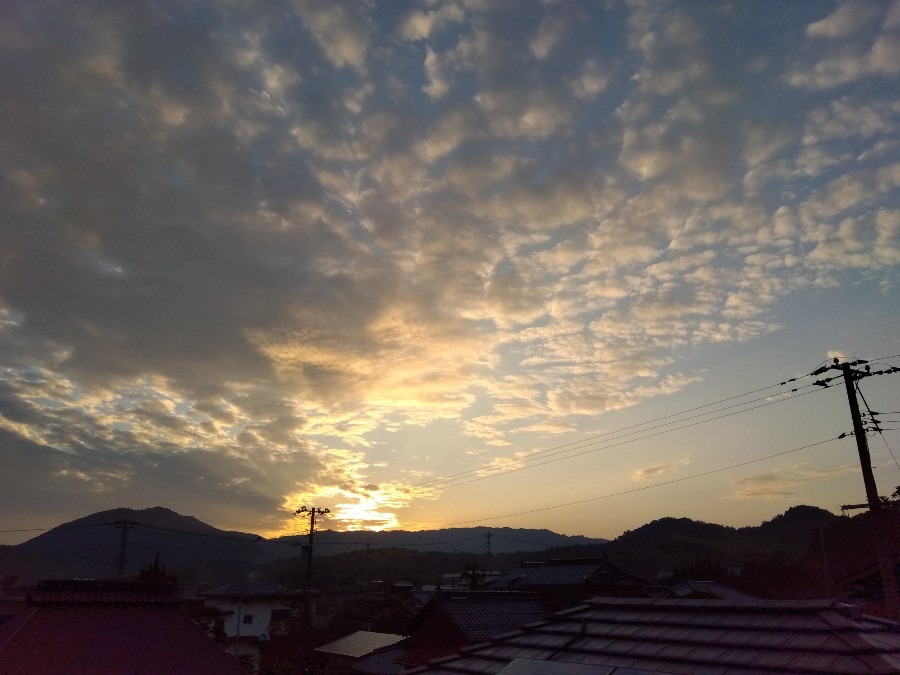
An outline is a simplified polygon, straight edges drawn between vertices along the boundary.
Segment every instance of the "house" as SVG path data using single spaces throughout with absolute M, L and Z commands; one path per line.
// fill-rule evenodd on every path
M 900 672 L 900 623 L 861 614 L 856 607 L 834 600 L 720 600 L 595 597 L 588 602 L 477 645 L 466 647 L 451 657 L 435 660 L 409 673 L 450 674 L 544 674 L 592 672 L 597 673 L 632 673 L 636 671 L 690 675 L 799 673 L 894 674 Z
M 734 600 L 747 600 L 754 599 L 754 597 L 716 581 L 699 581 L 688 580 L 669 586 L 646 586 L 643 590 L 647 597 L 674 598 L 713 599 Z
M 537 594 L 512 591 L 441 591 L 424 607 L 410 626 L 408 639 L 387 650 L 383 650 L 361 661 L 353 670 L 359 673 L 396 673 L 415 666 L 423 665 L 432 659 L 453 654 L 462 647 L 479 643 L 552 614 L 553 608 Z
M 473 580 L 476 580 L 476 586 L 483 587 L 491 585 L 503 577 L 502 573 L 495 571 L 480 570 L 473 573 L 464 574 L 462 573 L 446 573 L 442 575 L 440 588 L 445 589 L 467 589 L 472 588 Z
M 606 557 L 602 557 L 549 559 L 542 561 L 524 562 L 516 569 L 491 582 L 490 588 L 520 589 L 550 594 L 561 600 L 570 599 L 580 601 L 587 596 L 599 594 L 612 597 L 643 597 L 642 588 L 648 583 L 645 578 L 625 572 L 613 564 Z
M 164 673 L 191 673 L 195 675 L 239 675 L 243 672 L 234 659 L 223 651 L 192 621 L 179 608 L 179 600 L 171 583 L 158 582 L 66 580 L 39 582 L 28 596 L 24 607 L 0 626 L 0 672 L 21 675 L 57 675 L 61 673 L 89 673 L 93 675 L 158 675 Z
M 285 635 L 295 614 L 301 614 L 306 596 L 305 591 L 288 591 L 275 584 L 250 581 L 242 581 L 198 591 L 197 595 L 203 599 L 206 606 L 220 610 L 220 628 L 228 638 L 242 637 L 255 639 L 263 635 L 263 640 L 274 635 Z

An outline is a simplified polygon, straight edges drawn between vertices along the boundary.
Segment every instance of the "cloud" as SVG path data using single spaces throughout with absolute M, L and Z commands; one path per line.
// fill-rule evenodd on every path
M 358 71 L 364 71 L 369 33 L 367 18 L 357 7 L 350 5 L 338 5 L 326 2 L 317 2 L 313 0 L 302 0 L 297 3 L 304 21 L 308 26 L 314 38 L 329 60 L 336 67 L 351 67 Z
M 900 52 L 900 35 L 898 22 L 893 18 L 897 11 L 895 6 L 885 11 L 886 4 L 863 2 L 841 3 L 829 16 L 807 26 L 809 56 L 807 62 L 794 68 L 787 76 L 791 85 L 813 90 L 822 90 L 870 77 L 890 76 L 900 72 L 897 57 Z M 850 38 L 865 30 L 864 34 L 853 41 Z
M 859 30 L 879 16 L 880 12 L 877 3 L 869 2 L 846 2 L 837 6 L 837 8 L 826 17 L 807 26 L 806 32 L 808 36 L 815 38 L 831 39 L 846 38 Z
M 448 2 L 433 11 L 425 11 L 416 9 L 409 12 L 403 22 L 400 31 L 402 36 L 408 40 L 425 40 L 431 37 L 433 33 L 448 23 L 454 23 L 464 21 L 464 11 L 454 3 Z
M 690 356 L 711 345 L 745 343 L 790 324 L 779 304 L 798 290 L 833 285 L 852 273 L 887 285 L 900 256 L 897 191 L 896 4 L 758 13 L 739 4 L 708 12 L 690 3 L 570 4 L 424 3 L 410 7 L 276 0 L 266 13 L 240 3 L 167 6 L 73 4 L 4 10 L 0 43 L 1 125 L 6 130 L 0 185 L 0 426 L 16 456 L 34 451 L 58 495 L 76 499 L 78 486 L 100 501 L 125 498 L 137 475 L 151 476 L 140 496 L 196 494 L 206 509 L 236 488 L 247 510 L 282 512 L 294 498 L 333 500 L 345 524 L 392 524 L 420 495 L 407 483 L 436 470 L 417 446 L 438 427 L 454 462 L 500 461 L 524 439 L 578 430 L 598 414 L 678 392 L 706 376 Z M 194 474 L 166 482 L 179 469 Z
M 687 465 L 691 462 L 685 458 L 672 463 L 662 464 L 642 468 L 634 470 L 631 475 L 632 481 L 641 482 L 651 480 L 657 480 L 676 472 L 682 467 Z
M 746 476 L 732 480 L 732 491 L 728 498 L 737 500 L 758 499 L 766 499 L 773 500 L 793 497 L 799 494 L 799 490 L 806 484 L 827 480 L 859 471 L 858 465 L 847 464 L 827 469 L 813 469 L 798 465 L 789 465 L 773 470 Z
M 545 59 L 563 36 L 565 29 L 565 22 L 561 16 L 551 16 L 543 19 L 530 45 L 532 51 L 536 58 L 541 59 Z

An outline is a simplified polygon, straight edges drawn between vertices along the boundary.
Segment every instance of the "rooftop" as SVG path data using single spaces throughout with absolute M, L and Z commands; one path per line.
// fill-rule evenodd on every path
M 29 604 L 0 626 L 0 672 L 24 675 L 57 675 L 61 673 L 90 673 L 94 675 L 152 675 L 189 672 L 195 675 L 238 675 L 243 672 L 199 627 L 179 610 L 171 585 L 136 582 L 76 581 L 42 582 L 30 595 Z
M 364 631 L 358 631 L 349 635 L 317 648 L 316 651 L 350 657 L 358 658 L 368 655 L 374 651 L 398 643 L 406 638 L 401 635 Z
M 76 579 L 74 580 L 51 580 L 41 581 L 31 590 L 26 599 L 29 605 L 56 606 L 95 605 L 110 605 L 177 606 L 180 602 L 173 583 L 167 582 L 86 580 Z
M 900 623 L 860 615 L 855 607 L 832 600 L 779 601 L 771 600 L 705 600 L 596 597 L 581 605 L 480 644 L 462 648 L 456 655 L 431 662 L 412 673 L 511 673 L 505 669 L 517 658 L 532 661 L 595 666 L 598 673 L 631 670 L 690 675 L 747 675 L 767 673 L 843 673 L 852 674 L 900 672 Z M 526 664 L 532 673 L 544 673 L 533 664 Z
M 491 582 L 491 587 L 522 588 L 559 588 L 610 587 L 620 586 L 637 587 L 647 583 L 643 578 L 624 572 L 604 557 L 551 559 L 540 561 L 524 562 L 516 569 Z

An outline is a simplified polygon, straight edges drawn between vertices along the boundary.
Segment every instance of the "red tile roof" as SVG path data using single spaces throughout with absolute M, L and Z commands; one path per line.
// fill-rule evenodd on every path
M 0 626 L 0 672 L 21 675 L 123 675 L 157 675 L 190 673 L 194 675 L 239 675 L 243 672 L 232 658 L 224 652 L 193 622 L 171 603 L 171 589 L 166 600 L 160 601 L 160 593 L 142 594 L 124 585 L 117 589 L 111 584 L 95 584 L 97 592 L 93 597 L 89 591 L 90 584 L 71 585 L 66 592 L 61 585 L 33 593 L 32 603 Z

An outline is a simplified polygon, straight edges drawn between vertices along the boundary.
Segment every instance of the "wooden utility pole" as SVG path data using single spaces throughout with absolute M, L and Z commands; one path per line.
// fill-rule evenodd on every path
M 835 358 L 835 364 L 839 366 L 842 372 L 852 419 L 854 434 L 858 451 L 868 505 L 871 512 L 877 512 L 881 510 L 881 502 L 878 494 L 871 463 L 871 457 L 854 387 L 857 380 L 866 376 L 866 373 L 853 370 L 848 362 L 838 364 Z
M 839 370 L 843 377 L 853 424 L 853 434 L 856 441 L 871 520 L 872 536 L 875 545 L 885 601 L 894 617 L 900 616 L 900 595 L 891 557 L 891 551 L 887 549 L 883 535 L 891 526 L 886 517 L 877 489 L 871 463 L 871 457 L 856 395 L 856 384 L 859 380 L 869 376 L 900 372 L 900 368 L 893 367 L 873 372 L 867 361 L 859 359 L 851 362 L 842 362 L 837 358 L 833 358 L 833 365 L 817 369 L 811 374 L 818 375 L 828 370 Z M 834 377 L 830 377 L 813 383 L 825 387 Z M 864 370 L 854 370 L 857 365 L 865 365 Z
M 116 571 L 116 578 L 119 580 L 123 579 L 126 562 L 127 558 L 126 554 L 127 546 L 127 534 L 129 529 L 131 529 L 137 522 L 127 519 L 121 519 L 113 523 L 116 527 L 122 530 L 119 553 L 117 560 Z
M 307 547 L 305 547 L 306 563 L 305 587 L 308 591 L 311 583 L 312 573 L 313 548 L 315 529 L 316 516 L 331 513 L 328 508 L 323 509 L 314 507 L 309 509 L 304 505 L 295 512 L 296 515 L 309 514 L 310 522 Z
M 304 580 L 304 623 L 306 628 L 311 627 L 311 601 L 310 596 L 311 590 L 313 551 L 316 517 L 330 513 L 328 508 L 318 508 L 316 507 L 308 508 L 304 505 L 295 511 L 295 515 L 299 515 L 308 514 L 310 519 L 308 542 L 304 549 L 306 560 L 306 572 Z

